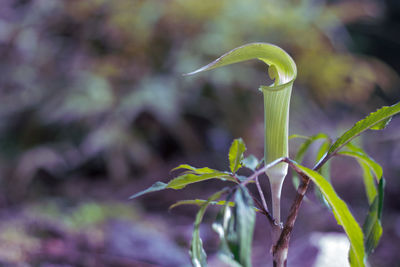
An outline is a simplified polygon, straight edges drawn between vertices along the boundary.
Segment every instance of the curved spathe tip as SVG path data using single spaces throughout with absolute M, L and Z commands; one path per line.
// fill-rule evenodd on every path
M 192 72 L 184 74 L 184 76 L 193 75 L 205 71 L 236 63 L 253 59 L 258 59 L 266 63 L 269 67 L 268 73 L 271 79 L 275 80 L 274 84 L 268 87 L 270 89 L 278 89 L 293 82 L 297 75 L 297 69 L 294 61 L 289 54 L 279 47 L 275 45 L 267 43 L 250 43 L 234 49 L 226 53 L 214 61 Z

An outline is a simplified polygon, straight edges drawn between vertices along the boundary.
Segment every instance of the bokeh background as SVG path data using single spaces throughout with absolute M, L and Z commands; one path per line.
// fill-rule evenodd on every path
M 258 85 L 269 84 L 266 66 L 253 61 L 190 77 L 181 76 L 207 63 L 229 50 L 248 42 L 267 42 L 279 45 L 291 54 L 297 63 L 299 73 L 293 91 L 289 132 L 309 136 L 323 131 L 334 138 L 355 122 L 381 106 L 394 104 L 400 100 L 400 2 L 396 0 L 362 0 L 340 1 L 305 0 L 291 1 L 267 0 L 205 0 L 201 1 L 183 0 L 0 0 L 0 265 L 5 266 L 186 266 L 190 264 L 188 250 L 196 207 L 181 207 L 168 211 L 169 206 L 179 199 L 205 198 L 223 184 L 216 182 L 195 184 L 179 192 L 171 190 L 128 201 L 129 196 L 159 181 L 167 181 L 175 175 L 169 170 L 181 163 L 228 170 L 227 154 L 232 138 L 242 137 L 251 153 L 261 158 L 263 151 L 263 104 Z M 379 246 L 370 259 L 371 266 L 400 266 L 400 117 L 395 117 L 385 131 L 367 133 L 356 141 L 383 166 L 387 182 L 383 221 L 384 234 Z M 330 212 L 313 198 L 311 189 L 309 200 L 304 202 L 292 238 L 289 259 L 290 266 L 313 266 L 317 261 L 320 236 L 342 232 Z M 355 161 L 338 158 L 333 161 L 331 178 L 339 194 L 350 206 L 359 221 L 363 220 L 367 207 L 360 169 Z M 270 266 L 268 223 L 259 216 L 254 243 L 254 266 Z M 201 232 L 212 266 L 223 266 L 216 257 L 217 239 L 209 224 L 215 217 L 216 210 L 211 208 Z M 284 218 L 295 192 L 289 177 L 285 183 L 283 202 Z M 304 162 L 311 166 L 315 154 L 312 150 Z M 299 140 L 291 142 L 291 154 L 295 153 Z M 269 184 L 263 179 L 262 184 L 267 189 Z

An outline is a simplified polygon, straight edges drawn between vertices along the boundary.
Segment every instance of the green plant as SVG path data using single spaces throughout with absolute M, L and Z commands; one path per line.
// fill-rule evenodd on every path
M 321 197 L 328 205 L 347 235 L 350 242 L 349 260 L 352 266 L 365 266 L 367 258 L 377 245 L 382 233 L 381 220 L 383 200 L 384 180 L 381 167 L 360 148 L 350 142 L 367 129 L 378 130 L 383 129 L 394 115 L 400 112 L 400 103 L 383 107 L 360 121 L 333 142 L 327 135 L 322 133 L 309 137 L 291 136 L 291 138 L 304 138 L 304 143 L 300 146 L 294 161 L 288 157 L 288 120 L 290 97 L 293 83 L 297 73 L 294 61 L 284 50 L 274 45 L 263 43 L 251 43 L 232 50 L 211 63 L 188 75 L 251 59 L 259 59 L 269 66 L 268 74 L 274 81 L 273 85 L 260 87 L 264 95 L 265 121 L 265 153 L 264 162 L 251 155 L 245 157 L 246 146 L 241 138 L 234 140 L 229 151 L 229 171 L 220 171 L 206 167 L 198 168 L 185 164 L 178 166 L 173 170 L 183 170 L 182 174 L 167 183 L 158 182 L 149 188 L 130 197 L 135 198 L 146 193 L 168 189 L 181 189 L 190 184 L 211 179 L 218 179 L 234 185 L 220 190 L 205 200 L 196 199 L 179 201 L 171 207 L 186 204 L 193 204 L 201 207 L 195 220 L 190 252 L 193 266 L 206 266 L 207 262 L 199 232 L 199 227 L 208 205 L 220 205 L 221 209 L 213 225 L 220 239 L 220 258 L 232 266 L 251 266 L 251 246 L 255 220 L 255 212 L 260 212 L 266 216 L 272 228 L 272 250 L 274 266 L 286 266 L 289 241 L 300 206 L 311 180 L 315 184 Z M 336 155 L 352 157 L 356 159 L 364 171 L 364 182 L 369 204 L 369 211 L 361 228 L 345 203 L 336 193 L 326 175 L 329 160 Z M 282 184 L 289 166 L 300 178 L 296 195 L 285 223 L 280 222 L 280 196 Z M 324 139 L 317 155 L 315 167 L 310 168 L 300 164 L 303 156 L 312 143 L 319 139 Z M 259 177 L 265 173 L 269 179 L 271 185 L 272 213 L 270 213 L 264 194 L 259 183 Z M 252 196 L 246 186 L 255 182 L 261 201 Z M 253 173 L 247 177 L 238 174 L 240 168 L 250 169 Z

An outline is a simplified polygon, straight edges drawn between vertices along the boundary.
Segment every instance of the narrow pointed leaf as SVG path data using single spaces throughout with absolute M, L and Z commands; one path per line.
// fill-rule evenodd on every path
M 308 138 L 301 144 L 295 157 L 295 161 L 298 162 L 302 162 L 303 159 L 305 154 L 313 143 L 316 141 L 321 139 L 330 140 L 328 135 L 327 135 L 323 133 L 319 133 L 317 134 L 312 136 Z M 317 158 L 323 156 L 318 155 L 317 154 Z M 324 155 L 326 152 L 325 150 Z
M 371 170 L 374 174 L 378 182 L 381 178 L 383 173 L 382 168 L 382 167 L 366 154 L 364 153 L 357 152 L 351 151 L 341 151 L 336 154 L 352 157 L 363 162 L 369 166 Z
M 376 124 L 372 127 L 371 126 L 371 130 L 381 130 L 385 128 L 386 128 L 386 127 L 390 122 L 392 118 L 393 117 L 390 117 Z
M 191 244 L 190 254 L 192 261 L 193 266 L 198 267 L 203 267 L 207 266 L 207 256 L 204 250 L 200 236 L 200 233 L 199 228 L 207 208 L 210 202 L 214 201 L 221 197 L 221 196 L 226 190 L 224 189 L 220 191 L 219 191 L 211 196 L 206 202 L 207 203 L 202 204 L 196 216 Z
M 293 135 L 289 138 L 298 138 L 305 139 L 305 140 L 300 146 L 294 158 L 296 162 L 302 163 L 303 160 L 306 153 L 312 144 L 316 141 L 323 139 L 328 140 L 322 144 L 329 143 L 330 143 L 330 139 L 329 136 L 323 133 L 319 133 L 317 134 L 309 137 L 300 135 Z M 299 185 L 299 178 L 297 174 L 293 172 L 292 180 L 294 187 L 297 189 Z M 322 150 L 320 148 L 319 152 L 317 156 L 318 160 L 326 153 L 327 150 L 323 152 L 322 156 L 320 154 Z M 325 147 L 322 148 L 325 149 Z
M 288 137 L 289 140 L 294 139 L 303 139 L 307 140 L 311 137 L 297 134 L 293 134 Z
M 212 226 L 213 230 L 218 234 L 220 242 L 220 247 L 218 253 L 219 258 L 224 262 L 230 266 L 235 267 L 241 267 L 241 264 L 235 259 L 239 258 L 237 253 L 238 249 L 237 241 L 238 239 L 237 234 L 234 228 L 235 224 L 235 219 L 231 206 L 225 205 L 219 212 L 215 221 Z
M 360 160 L 358 160 L 358 162 L 363 172 L 363 180 L 365 188 L 368 201 L 369 204 L 371 205 L 377 195 L 377 190 L 374 182 L 374 178 L 370 169 L 369 165 Z
M 224 181 L 229 180 L 233 182 L 236 182 L 236 180 L 227 174 L 222 172 L 216 172 L 212 173 L 208 173 L 200 175 L 189 173 L 184 174 L 175 178 L 169 182 L 166 188 L 177 189 L 181 189 L 185 187 L 190 184 L 207 180 L 212 179 L 219 179 Z
M 183 174 L 171 180 L 169 183 L 157 182 L 150 187 L 136 194 L 132 195 L 129 199 L 133 199 L 148 193 L 159 191 L 166 189 L 173 189 L 177 190 L 182 189 L 188 185 L 199 182 L 212 179 L 218 179 L 224 181 L 230 181 L 236 183 L 238 182 L 228 173 L 218 171 L 208 168 L 195 168 L 188 165 L 182 165 L 177 168 L 190 170 Z
M 363 226 L 363 230 L 365 237 L 365 243 L 366 255 L 370 255 L 378 245 L 382 232 L 381 219 L 383 202 L 384 194 L 384 184 L 385 182 L 383 178 L 382 178 L 379 185 L 379 193 L 375 198 L 369 209 L 369 212 Z
M 369 205 L 371 205 L 375 198 L 377 194 L 377 188 L 374 181 L 374 175 L 379 184 L 379 182 L 382 176 L 382 170 L 381 166 L 377 163 L 370 157 L 366 153 L 363 149 L 351 143 L 347 143 L 345 147 L 351 152 L 356 153 L 353 155 L 346 155 L 348 156 L 352 156 L 356 159 L 360 166 L 363 172 L 363 180 Z M 338 152 L 339 155 L 343 152 Z
M 172 209 L 182 205 L 195 205 L 199 206 L 207 202 L 207 200 L 197 199 L 193 199 L 195 200 L 182 200 L 175 203 L 168 208 L 171 209 Z M 234 207 L 235 205 L 236 204 L 232 201 L 228 201 L 223 200 L 219 201 L 213 201 L 209 202 L 209 205 L 225 206 Z M 261 212 L 261 210 L 255 207 L 252 208 L 257 212 Z
M 186 170 L 190 173 L 199 174 L 208 174 L 218 172 L 218 171 L 207 167 L 197 168 L 187 164 L 182 164 L 175 168 L 170 171 L 182 170 Z
M 219 255 L 222 260 L 231 266 L 251 267 L 251 251 L 254 228 L 255 220 L 255 213 L 252 199 L 248 192 L 246 187 L 241 186 L 235 191 L 234 200 L 235 206 L 232 208 L 228 206 L 224 206 L 219 213 L 216 220 L 213 225 L 213 229 L 218 233 L 220 240 L 220 248 Z
M 252 243 L 255 221 L 255 213 L 253 208 L 253 202 L 251 197 L 245 187 L 241 187 L 236 191 L 235 196 L 235 214 L 236 218 L 239 249 L 239 257 L 238 262 L 244 267 L 251 267 Z
M 208 202 L 206 201 L 208 200 L 199 199 L 195 199 L 193 200 L 181 200 L 175 203 L 168 208 L 171 209 L 172 209 L 182 205 L 195 205 L 200 206 Z M 209 205 L 218 205 L 223 206 L 227 205 L 231 207 L 233 207 L 235 202 L 222 200 L 220 201 L 213 201 L 209 202 Z
M 363 234 L 360 227 L 349 210 L 345 202 L 339 198 L 335 191 L 330 183 L 317 172 L 312 170 L 293 162 L 295 167 L 295 171 L 300 172 L 304 174 L 312 180 L 319 188 L 331 207 L 337 221 L 343 228 L 349 239 L 354 256 L 357 266 L 365 266 L 364 260 L 365 254 Z
M 317 163 L 327 152 L 328 151 L 331 144 L 331 140 L 327 138 L 321 145 L 318 151 L 316 156 L 315 163 Z M 330 162 L 326 162 L 318 171 L 329 183 L 330 181 L 330 170 L 331 164 Z M 321 191 L 318 187 L 314 187 L 314 193 L 321 203 L 327 207 L 327 208 L 331 208 L 323 195 Z
M 232 173 L 236 173 L 237 170 L 242 167 L 241 162 L 243 159 L 243 155 L 246 149 L 245 145 L 242 139 L 240 138 L 236 139 L 235 139 L 232 144 L 229 151 L 229 155 L 230 171 L 231 169 Z
M 359 135 L 363 132 L 369 129 L 378 130 L 383 129 L 383 127 L 387 125 L 391 117 L 399 113 L 400 113 L 400 102 L 391 106 L 385 106 L 381 108 L 375 112 L 371 113 L 365 118 L 357 122 L 354 126 L 339 137 L 336 141 L 331 147 L 328 152 L 328 154 L 334 154 L 350 141 Z
M 142 191 L 131 196 L 129 199 L 133 199 L 148 193 L 163 190 L 167 188 L 167 184 L 162 182 L 157 182 L 150 187 L 145 190 Z

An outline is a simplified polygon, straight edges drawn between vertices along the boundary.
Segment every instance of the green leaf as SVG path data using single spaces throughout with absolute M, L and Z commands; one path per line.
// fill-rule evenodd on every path
M 236 139 L 235 139 L 232 144 L 229 151 L 229 158 L 230 168 L 232 172 L 232 173 L 236 173 L 237 170 L 242 167 L 241 162 L 243 159 L 243 155 L 246 149 L 245 145 L 242 139 L 240 138 Z
M 168 183 L 166 188 L 177 189 L 181 189 L 185 187 L 190 184 L 207 180 L 216 178 L 224 181 L 228 180 L 236 183 L 236 180 L 228 174 L 223 172 L 216 171 L 216 172 L 199 175 L 191 173 L 187 173 L 177 177 Z
M 167 188 L 167 184 L 166 184 L 162 182 L 157 182 L 147 189 L 133 195 L 128 199 L 133 199 L 148 193 L 163 190 Z
M 327 152 L 328 151 L 331 144 L 331 141 L 332 140 L 328 139 L 322 143 L 318 151 L 316 156 L 315 163 L 317 163 Z M 326 162 L 318 171 L 329 183 L 330 181 L 330 170 L 331 164 L 330 162 Z M 314 193 L 319 201 L 328 208 L 330 208 L 329 204 L 318 187 L 314 187 Z
M 208 207 L 210 202 L 214 201 L 221 197 L 221 196 L 225 191 L 226 193 L 226 189 L 222 189 L 224 190 L 219 191 L 211 196 L 211 198 L 210 196 L 206 202 L 207 203 L 202 204 L 196 216 L 191 244 L 190 254 L 192 261 L 193 266 L 198 267 L 202 267 L 207 266 L 207 256 L 204 250 L 200 236 L 199 228 L 207 208 Z
M 201 174 L 208 174 L 218 172 L 220 171 L 218 171 L 207 167 L 197 168 L 187 164 L 181 164 L 170 171 L 181 170 L 188 170 L 186 171 L 190 173 Z
M 363 172 L 363 179 L 367 197 L 368 198 L 368 202 L 369 204 L 373 203 L 374 200 L 377 194 L 377 192 L 376 187 L 374 182 L 374 178 L 370 169 L 369 165 L 360 160 L 358 160 L 358 162 Z
M 247 168 L 253 170 L 251 171 L 255 171 L 259 164 L 259 160 L 253 155 L 249 155 L 249 156 L 243 159 L 242 162 L 243 166 Z
M 310 137 L 299 135 L 291 135 L 290 139 L 291 138 L 298 138 L 305 139 L 305 140 L 300 146 L 295 156 L 294 160 L 297 162 L 301 163 L 306 153 L 310 147 L 314 142 L 319 140 L 322 139 L 326 139 L 327 141 L 323 143 L 323 145 L 326 143 L 330 144 L 330 140 L 329 136 L 323 133 L 319 133 Z M 298 176 L 295 172 L 292 177 L 292 180 L 293 184 L 296 189 L 299 185 L 299 178 Z M 321 149 L 320 148 L 319 153 L 321 153 Z M 317 158 L 320 156 L 318 153 Z M 324 155 L 326 151 L 322 154 L 323 155 Z
M 183 205 L 195 205 L 199 206 L 207 202 L 207 200 L 197 199 L 193 199 L 195 200 L 182 200 L 175 203 L 168 208 L 171 209 Z M 211 205 L 225 206 L 226 205 L 230 207 L 234 207 L 235 205 L 235 203 L 231 201 L 228 201 L 223 200 L 219 201 L 213 201 L 208 203 Z M 261 210 L 255 207 L 252 208 L 257 212 L 262 212 Z
M 381 220 L 383 203 L 384 192 L 384 188 L 385 180 L 382 178 L 379 184 L 379 194 L 375 198 L 373 202 L 369 208 L 369 212 L 367 216 L 363 226 L 363 230 L 365 238 L 365 243 L 366 255 L 370 255 L 378 245 L 382 232 Z
M 339 150 L 345 145 L 363 132 L 369 129 L 378 130 L 383 129 L 389 122 L 391 117 L 399 113 L 400 111 L 400 102 L 391 106 L 385 106 L 375 112 L 371 113 L 365 118 L 359 121 L 350 129 L 337 139 L 335 143 L 331 147 L 328 152 L 328 154 L 334 154 Z
M 358 160 L 363 162 L 369 166 L 371 170 L 374 174 L 378 182 L 381 178 L 383 173 L 382 168 L 382 167 L 366 154 L 365 153 L 350 151 L 339 151 L 341 152 L 337 152 L 337 154 L 351 157 L 355 158 Z
M 207 200 L 197 199 L 193 199 L 195 200 L 182 200 L 175 203 L 168 208 L 171 209 L 183 205 L 195 205 L 199 206 L 203 204 L 207 203 Z M 208 203 L 211 205 L 219 205 L 223 206 L 227 205 L 231 207 L 235 206 L 234 202 L 230 201 L 220 200 L 222 201 L 212 201 Z
M 312 180 L 319 188 L 331 207 L 337 221 L 343 228 L 347 235 L 350 241 L 351 247 L 353 251 L 355 261 L 358 265 L 356 266 L 365 266 L 364 262 L 365 252 L 364 245 L 363 234 L 360 227 L 349 210 L 345 202 L 339 198 L 335 191 L 330 183 L 317 172 L 300 165 L 294 162 L 292 162 L 296 171 L 304 174 Z
M 346 144 L 346 148 L 352 152 L 357 153 L 354 157 L 357 161 L 362 169 L 363 173 L 363 180 L 369 205 L 371 205 L 377 195 L 377 191 L 376 186 L 374 180 L 374 175 L 378 183 L 382 176 L 382 169 L 380 165 L 367 155 L 365 151 L 361 148 L 351 143 Z M 361 158 L 358 154 L 362 155 Z
M 390 122 L 392 118 L 393 117 L 390 117 L 378 123 L 372 127 L 371 126 L 371 130 L 381 130 L 385 128 L 386 128 L 386 127 Z
M 238 266 L 251 267 L 251 251 L 255 220 L 255 213 L 253 208 L 253 201 L 247 190 L 247 188 L 240 186 L 235 193 L 234 198 L 235 205 L 232 212 L 232 208 L 228 206 L 224 206 L 219 213 L 216 220 L 213 225 L 213 229 L 218 233 L 220 240 L 220 248 L 219 255 L 222 260 L 231 266 Z
M 305 154 L 311 145 L 316 141 L 320 139 L 323 139 L 330 140 L 328 135 L 327 135 L 323 133 L 319 133 L 310 137 L 304 142 L 303 142 L 299 148 L 297 153 L 295 157 L 295 161 L 298 162 L 302 162 L 303 159 Z
M 289 140 L 298 138 L 299 139 L 303 139 L 308 140 L 310 137 L 302 135 L 294 134 L 290 135 L 288 138 Z
M 227 205 L 222 208 L 218 214 L 216 219 L 212 226 L 213 230 L 218 234 L 220 241 L 220 246 L 218 254 L 219 258 L 224 262 L 230 266 L 241 267 L 238 261 L 234 260 L 239 258 L 238 256 L 237 234 L 234 229 L 235 223 L 235 218 L 233 214 L 232 210 L 230 206 Z M 231 251 L 234 250 L 234 252 Z
M 207 180 L 212 179 L 218 179 L 224 181 L 230 181 L 236 183 L 238 182 L 228 173 L 219 171 L 206 167 L 200 168 L 196 168 L 186 164 L 183 164 L 173 169 L 174 170 L 183 169 L 188 170 L 181 175 L 173 179 L 167 184 L 161 182 L 157 182 L 151 186 L 151 187 L 131 196 L 129 199 L 133 199 L 148 193 L 159 191 L 166 189 L 173 189 L 177 190 L 185 187 L 190 184 Z
M 255 213 L 253 208 L 253 202 L 251 197 L 246 187 L 240 187 L 235 194 L 235 207 L 234 211 L 236 219 L 236 229 L 238 236 L 239 253 L 239 257 L 238 261 L 242 266 L 247 267 L 251 267 L 251 257 L 252 243 L 255 221 Z

